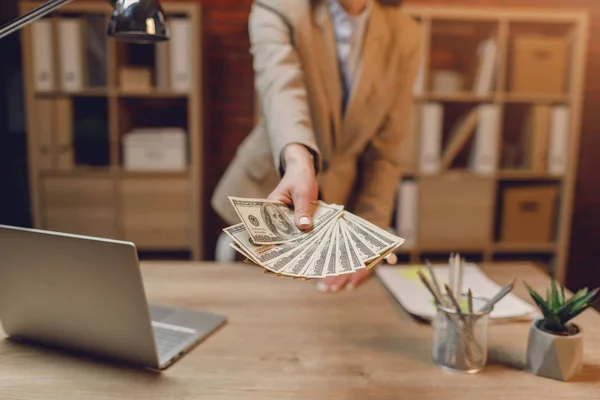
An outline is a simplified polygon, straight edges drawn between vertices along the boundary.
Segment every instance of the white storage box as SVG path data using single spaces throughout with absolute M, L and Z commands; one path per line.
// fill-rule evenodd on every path
M 136 129 L 125 135 L 123 139 L 124 166 L 125 170 L 132 171 L 184 171 L 187 167 L 187 136 L 185 130 L 178 128 L 157 128 L 153 129 Z

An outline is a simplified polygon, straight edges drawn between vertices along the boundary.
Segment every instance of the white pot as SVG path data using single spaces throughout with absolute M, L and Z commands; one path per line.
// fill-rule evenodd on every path
M 539 319 L 533 321 L 530 328 L 529 337 L 527 348 L 527 369 L 537 375 L 549 378 L 563 381 L 567 381 L 581 373 L 583 362 L 583 333 L 580 327 L 577 327 L 579 331 L 576 335 L 566 336 L 556 335 L 545 331 L 539 328 L 539 323 L 543 320 Z

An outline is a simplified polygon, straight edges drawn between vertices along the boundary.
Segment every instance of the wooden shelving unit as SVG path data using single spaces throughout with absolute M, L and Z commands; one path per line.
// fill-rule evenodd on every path
M 26 103 L 30 186 L 32 214 L 35 227 L 43 229 L 131 241 L 135 242 L 139 250 L 155 252 L 187 251 L 193 259 L 203 259 L 202 176 L 202 130 L 201 9 L 199 5 L 187 2 L 164 2 L 163 7 L 167 17 L 187 21 L 189 40 L 183 42 L 189 57 L 188 89 L 175 91 L 174 75 L 169 75 L 167 85 L 157 83 L 158 46 L 162 46 L 163 54 L 172 55 L 168 50 L 172 44 L 125 44 L 106 37 L 105 30 L 113 8 L 105 2 L 83 0 L 67 4 L 44 19 L 52 26 L 52 49 L 47 51 L 36 49 L 33 24 L 22 29 L 22 42 Z M 186 167 L 175 171 L 130 171 L 124 165 L 124 136 L 136 128 L 180 128 L 186 135 Z M 64 90 L 60 74 L 65 50 L 81 57 L 83 84 L 74 90 Z M 142 60 L 142 66 L 153 72 L 151 88 L 123 87 L 120 74 L 124 67 L 139 67 L 138 60 Z M 75 20 L 82 22 L 80 49 L 68 49 L 69 45 L 61 42 L 60 21 Z M 36 79 L 36 56 L 44 53 L 51 58 L 53 75 L 50 79 L 52 89 L 39 90 Z M 44 2 L 20 1 L 20 13 L 26 13 Z M 95 42 L 86 35 L 93 24 L 97 30 Z M 166 58 L 164 68 L 170 71 L 174 64 Z
M 589 21 L 586 12 L 519 8 L 449 7 L 408 5 L 402 9 L 421 24 L 424 34 L 421 90 L 415 90 L 416 111 L 413 131 L 406 140 L 404 175 L 399 191 L 407 181 L 416 187 L 416 221 L 409 232 L 410 244 L 399 249 L 399 256 L 410 262 L 420 261 L 425 257 L 447 259 L 449 252 L 460 251 L 485 261 L 513 259 L 541 260 L 560 282 L 564 282 L 567 269 L 566 263 L 569 247 L 574 188 L 577 166 Z M 452 128 L 468 110 L 485 104 L 498 106 L 496 154 L 492 157 L 493 169 L 484 173 L 474 171 L 465 160 L 465 154 L 460 152 L 451 168 L 440 167 L 434 172 L 422 170 L 421 160 L 423 132 L 422 108 L 431 102 L 442 106 L 445 111 L 442 132 L 442 155 Z M 570 112 L 566 148 L 566 165 L 562 174 L 550 173 L 544 168 L 514 165 L 507 162 L 512 137 L 518 136 L 525 121 L 524 113 L 539 106 L 566 106 Z M 504 224 L 503 204 L 507 187 L 533 188 L 541 186 L 555 188 L 557 192 L 550 239 L 542 242 L 503 241 L 499 232 Z M 562 90 L 534 91 L 513 90 L 515 72 L 512 67 L 516 61 L 516 40 L 525 35 L 541 35 L 546 38 L 559 38 L 566 43 L 565 65 Z M 492 89 L 484 95 L 476 95 L 470 82 L 473 77 L 470 67 L 477 54 L 473 44 L 490 37 L 494 37 L 497 47 Z M 466 83 L 457 90 L 440 92 L 433 89 L 433 73 L 439 69 L 457 71 Z M 401 217 L 401 198 L 399 193 L 398 222 Z M 396 226 L 401 234 L 403 228 Z

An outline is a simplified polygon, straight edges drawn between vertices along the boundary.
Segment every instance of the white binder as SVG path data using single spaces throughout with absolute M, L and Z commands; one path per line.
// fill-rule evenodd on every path
M 568 141 L 570 121 L 570 110 L 568 106 L 560 105 L 552 107 L 551 119 L 548 161 L 548 174 L 556 176 L 564 175 L 566 169 L 568 149 Z
M 498 46 L 496 40 L 492 37 L 481 42 L 477 49 L 479 60 L 479 64 L 477 73 L 474 84 L 474 91 L 476 95 L 481 96 L 490 95 L 492 92 L 496 70 Z
M 32 24 L 32 52 L 34 89 L 38 92 L 50 92 L 55 90 L 55 77 L 53 63 L 54 46 L 53 45 L 53 31 L 52 20 L 48 19 L 40 19 Z
M 420 158 L 420 174 L 436 174 L 440 170 L 441 162 L 441 149 L 442 137 L 443 115 L 443 104 L 431 102 L 422 106 L 421 113 L 421 125 Z
M 396 218 L 396 229 L 399 236 L 405 239 L 405 243 L 403 244 L 403 248 L 409 249 L 414 247 L 416 245 L 417 235 L 417 221 L 418 193 L 417 182 L 410 180 L 403 180 L 398 187 Z
M 478 106 L 478 124 L 471 154 L 470 164 L 470 168 L 476 173 L 485 175 L 492 174 L 497 170 L 498 154 L 497 148 L 498 144 L 498 139 L 499 117 L 500 115 L 498 106 L 491 104 L 483 104 Z
M 81 42 L 82 34 L 81 23 L 79 19 L 69 18 L 64 18 L 59 21 L 59 38 L 61 75 L 61 89 L 66 92 L 73 92 L 80 91 L 83 87 L 82 47 Z
M 192 29 L 191 22 L 186 18 L 174 18 L 170 20 L 171 32 L 170 48 L 171 52 L 170 62 L 171 84 L 171 89 L 173 92 L 184 93 L 189 92 L 192 84 L 192 74 L 191 41 Z

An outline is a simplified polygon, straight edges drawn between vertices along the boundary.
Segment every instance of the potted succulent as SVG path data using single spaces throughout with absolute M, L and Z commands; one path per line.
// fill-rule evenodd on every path
M 563 381 L 567 381 L 579 374 L 582 370 L 583 358 L 583 332 L 581 327 L 570 321 L 593 305 L 600 297 L 600 288 L 590 291 L 586 288 L 580 290 L 567 300 L 564 287 L 560 284 L 560 292 L 557 287 L 556 280 L 552 279 L 551 286 L 547 291 L 547 296 L 545 300 L 525 282 L 525 284 L 531 296 L 543 314 L 542 318 L 534 320 L 531 325 L 527 347 L 527 369 L 537 375 Z

